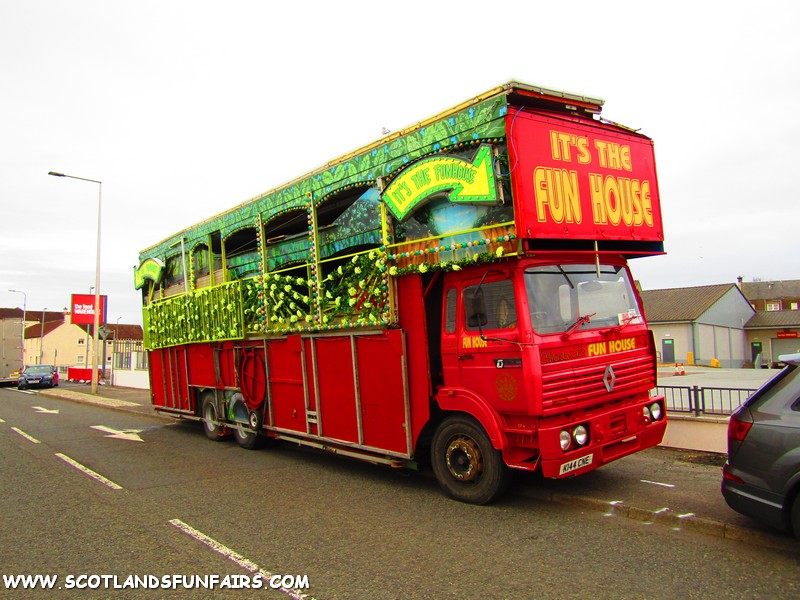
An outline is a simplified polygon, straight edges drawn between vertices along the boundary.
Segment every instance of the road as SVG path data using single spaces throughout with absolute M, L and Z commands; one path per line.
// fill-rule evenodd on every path
M 800 553 L 763 547 L 710 535 L 670 522 L 625 518 L 610 505 L 552 501 L 556 496 L 607 497 L 613 491 L 644 488 L 665 501 L 671 489 L 641 482 L 646 463 L 639 463 L 632 474 L 618 469 L 599 476 L 552 483 L 524 477 L 505 500 L 483 508 L 446 500 L 429 476 L 368 465 L 287 446 L 248 452 L 230 442 L 210 443 L 198 427 L 152 416 L 65 401 L 48 396 L 1 389 L 0 396 L 0 563 L 3 575 L 58 574 L 56 597 L 84 597 L 86 589 L 65 589 L 70 574 L 117 575 L 120 586 L 131 576 L 214 576 L 295 575 L 307 577 L 310 587 L 303 590 L 237 590 L 236 598 L 284 598 L 305 595 L 316 598 L 600 598 L 735 597 L 794 598 L 800 596 Z M 675 460 L 675 473 L 659 473 L 672 481 L 679 471 L 686 480 L 709 477 L 715 466 L 689 463 L 688 475 Z M 117 597 L 162 597 L 163 591 L 117 589 Z M 210 597 L 210 591 L 177 589 L 168 593 L 178 597 Z M 41 597 L 42 591 L 1 590 L 2 597 Z

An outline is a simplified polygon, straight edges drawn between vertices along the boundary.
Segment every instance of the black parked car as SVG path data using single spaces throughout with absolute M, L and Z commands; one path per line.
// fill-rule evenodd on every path
M 18 389 L 24 389 L 28 387 L 51 387 L 58 386 L 58 378 L 59 380 L 58 370 L 52 365 L 40 365 L 28 365 L 20 374 L 18 380 Z
M 734 510 L 780 529 L 792 532 L 800 539 L 800 353 L 779 357 L 787 365 L 749 398 L 731 417 L 728 430 L 728 460 L 723 468 L 722 493 L 729 506 Z

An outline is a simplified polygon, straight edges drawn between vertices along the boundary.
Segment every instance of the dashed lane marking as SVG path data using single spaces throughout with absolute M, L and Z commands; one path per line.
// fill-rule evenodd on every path
M 55 456 L 92 478 L 112 489 L 117 490 L 121 490 L 125 488 L 99 474 L 71 458 L 61 453 L 56 453 Z
M 171 519 L 168 523 L 187 535 L 198 541 L 217 553 L 227 558 L 244 569 L 252 573 L 258 573 L 263 579 L 268 580 L 274 575 L 257 564 L 227 547 L 205 534 L 193 528 L 179 519 Z M 295 588 L 289 588 L 281 587 L 276 589 L 286 594 L 291 598 L 298 600 L 315 600 L 313 597 L 303 593 L 299 590 Z

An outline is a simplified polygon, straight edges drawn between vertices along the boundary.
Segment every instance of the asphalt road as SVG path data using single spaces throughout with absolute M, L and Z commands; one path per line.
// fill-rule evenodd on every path
M 120 585 L 131 575 L 252 576 L 256 573 L 308 576 L 309 590 L 237 590 L 236 597 L 298 597 L 302 592 L 317 598 L 574 598 L 748 597 L 793 598 L 800 594 L 800 554 L 776 549 L 708 534 L 685 523 L 702 518 L 686 516 L 669 493 L 718 473 L 718 467 L 654 453 L 622 470 L 601 469 L 593 477 L 557 482 L 523 478 L 505 500 L 488 507 L 468 506 L 443 498 L 431 477 L 327 456 L 289 446 L 248 452 L 230 442 L 210 443 L 198 427 L 140 413 L 148 407 L 107 408 L 12 390 L 0 390 L 0 563 L 3 575 L 58 574 L 56 597 L 82 597 L 90 591 L 64 588 L 69 574 L 116 574 Z M 638 518 L 612 499 L 643 503 L 649 493 L 657 494 L 653 506 L 670 505 L 675 518 Z M 163 597 L 164 592 L 125 589 L 113 591 L 117 597 Z M 4 590 L 2 597 L 41 597 L 43 591 Z M 212 591 L 178 589 L 169 596 L 210 597 Z M 645 471 L 650 479 L 668 479 L 676 489 L 640 482 Z M 640 494 L 629 501 L 626 486 Z

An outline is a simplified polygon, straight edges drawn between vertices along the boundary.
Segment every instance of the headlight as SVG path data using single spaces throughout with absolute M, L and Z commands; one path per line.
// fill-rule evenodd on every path
M 660 420 L 663 416 L 662 409 L 660 404 L 656 402 L 650 405 L 649 409 L 652 416 L 652 419 L 656 421 Z
M 589 438 L 588 431 L 584 425 L 579 425 L 573 429 L 573 437 L 575 441 L 578 446 L 582 446 L 586 444 Z
M 562 430 L 560 433 L 560 444 L 562 451 L 567 451 L 571 446 L 572 438 L 570 434 L 567 430 Z
M 643 409 L 643 416 L 646 422 L 652 420 L 652 417 L 650 409 L 648 406 L 644 406 Z

